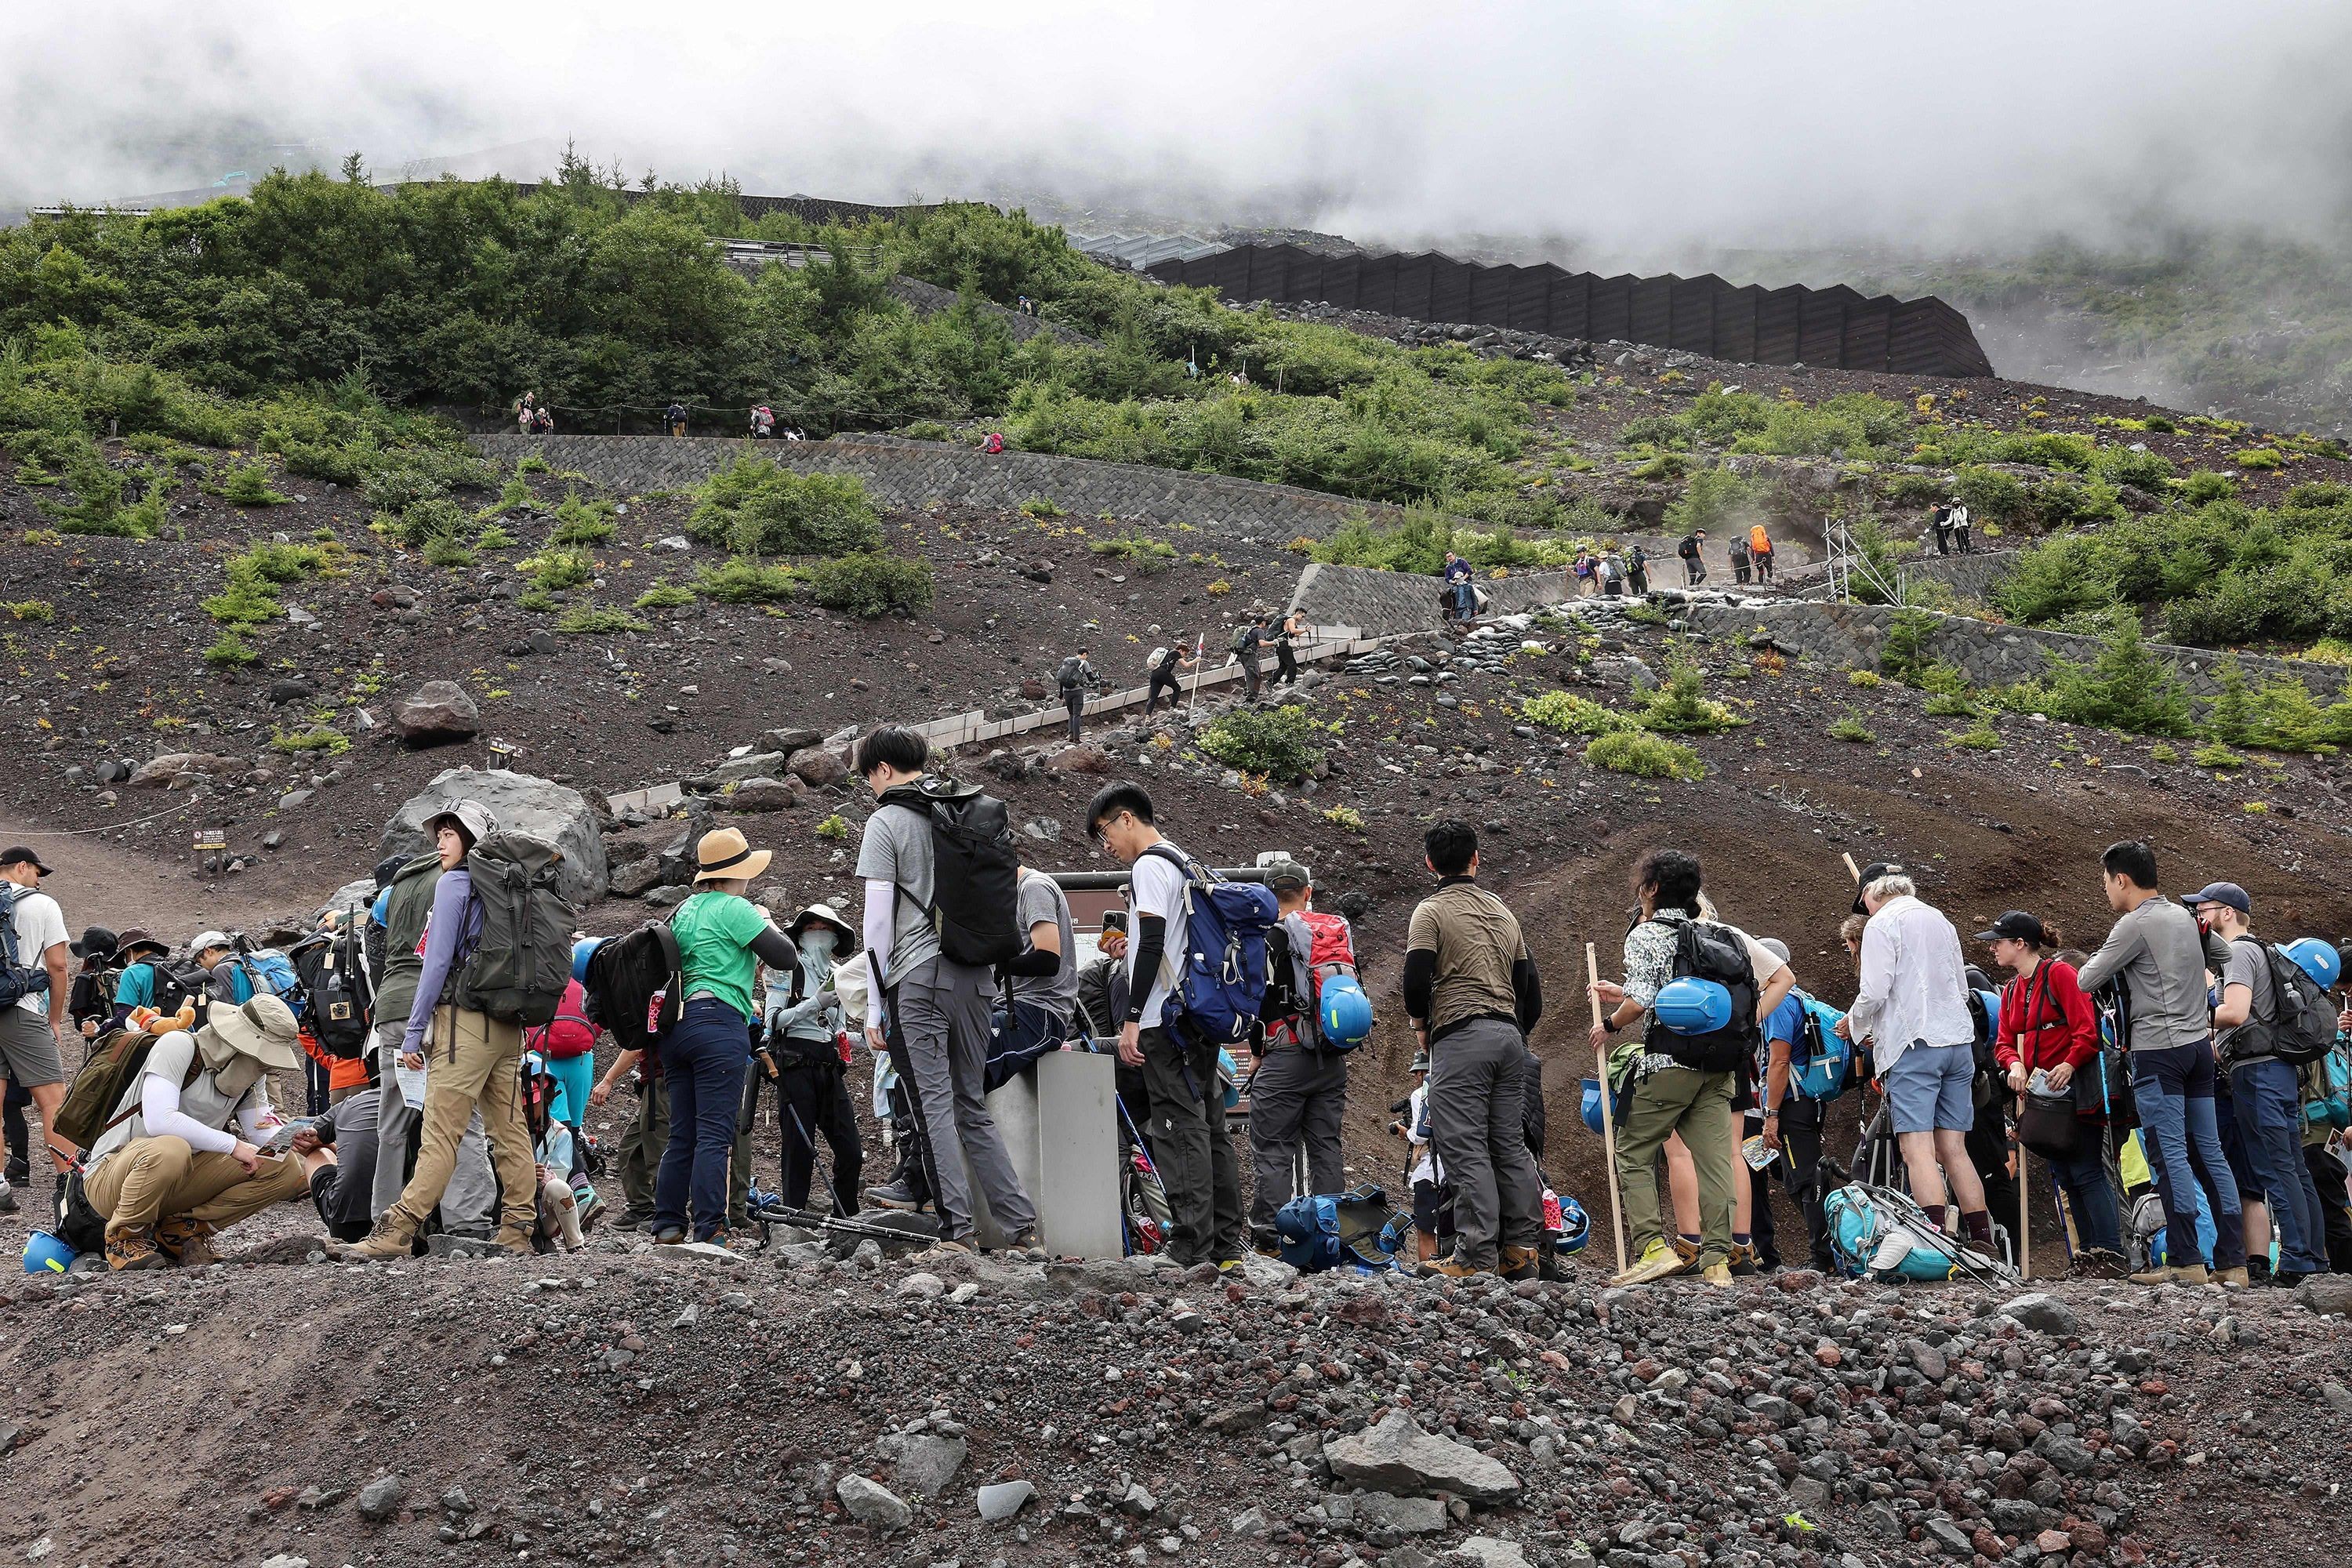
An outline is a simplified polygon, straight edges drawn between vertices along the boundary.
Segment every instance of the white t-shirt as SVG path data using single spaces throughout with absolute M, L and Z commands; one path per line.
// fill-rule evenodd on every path
M 1171 860 L 1155 852 L 1139 856 L 1132 868 L 1134 932 L 1140 935 L 1142 916 L 1160 916 L 1167 927 L 1161 967 L 1150 980 L 1150 989 L 1140 1019 L 1142 1028 L 1160 1027 L 1170 979 L 1181 962 L 1184 934 L 1182 918 L 1187 883 L 1183 871 Z M 1137 945 L 1131 941 L 1128 961 L 1130 986 L 1138 985 L 1134 967 L 1139 955 Z
M 43 967 L 48 948 L 68 943 L 68 935 L 59 906 L 53 897 L 35 891 L 16 889 L 12 920 L 17 960 L 23 966 L 37 969 Z M 50 998 L 48 992 L 36 992 L 19 999 L 16 1006 L 46 1021 L 49 1015 Z

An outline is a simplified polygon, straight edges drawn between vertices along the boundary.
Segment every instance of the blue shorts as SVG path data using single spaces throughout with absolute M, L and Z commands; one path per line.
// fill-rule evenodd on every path
M 1936 1047 L 1909 1046 L 1882 1075 L 1895 1132 L 1901 1134 L 1948 1130 L 1965 1131 L 1972 1128 L 1975 1110 L 1973 1101 L 1974 1054 L 1970 1044 Z

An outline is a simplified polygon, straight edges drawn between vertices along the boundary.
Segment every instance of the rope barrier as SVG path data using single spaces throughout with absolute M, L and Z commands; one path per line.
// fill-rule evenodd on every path
M 142 825 L 170 816 L 194 810 L 194 802 L 170 807 L 147 816 L 128 821 L 110 823 L 86 828 L 67 830 L 19 830 L 23 837 L 71 837 L 108 832 Z

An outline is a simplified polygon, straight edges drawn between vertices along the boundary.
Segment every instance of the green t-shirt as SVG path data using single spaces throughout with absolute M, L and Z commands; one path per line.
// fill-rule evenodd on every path
M 750 945 L 771 924 L 762 911 L 749 900 L 734 894 L 705 892 L 692 896 L 679 906 L 670 923 L 680 948 L 687 1000 L 708 994 L 738 1010 L 747 1020 L 757 1016 L 752 1001 L 752 984 L 758 961 Z

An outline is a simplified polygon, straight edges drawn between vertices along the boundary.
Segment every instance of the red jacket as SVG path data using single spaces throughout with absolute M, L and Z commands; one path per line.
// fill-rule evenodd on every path
M 2070 1062 L 2078 1074 L 2095 1063 L 2100 1046 L 2096 1015 L 2073 965 L 2045 958 L 2031 978 L 2014 977 L 2002 991 L 2000 1036 L 1995 1043 L 1995 1055 L 2004 1070 L 2022 1063 L 2029 1072 Z

